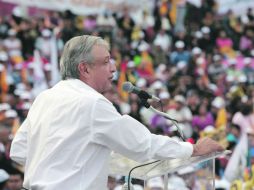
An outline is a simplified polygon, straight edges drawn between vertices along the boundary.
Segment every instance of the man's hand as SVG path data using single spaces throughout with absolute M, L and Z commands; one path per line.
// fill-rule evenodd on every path
M 193 145 L 193 152 L 192 156 L 199 156 L 208 154 L 214 152 L 218 151 L 220 152 L 225 150 L 222 146 L 215 141 L 210 138 L 206 138 L 208 137 L 204 138 L 203 138 L 197 141 L 197 143 Z

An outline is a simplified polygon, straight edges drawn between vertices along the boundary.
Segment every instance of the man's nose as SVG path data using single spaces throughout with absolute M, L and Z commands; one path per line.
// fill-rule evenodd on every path
M 113 64 L 111 64 L 111 69 L 110 67 L 111 71 L 112 72 L 116 72 L 116 66 L 113 62 Z

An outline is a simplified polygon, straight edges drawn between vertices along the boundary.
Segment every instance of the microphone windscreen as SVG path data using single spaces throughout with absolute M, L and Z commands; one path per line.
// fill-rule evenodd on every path
M 132 83 L 130 82 L 124 82 L 122 86 L 122 89 L 127 92 L 131 92 L 133 87 Z

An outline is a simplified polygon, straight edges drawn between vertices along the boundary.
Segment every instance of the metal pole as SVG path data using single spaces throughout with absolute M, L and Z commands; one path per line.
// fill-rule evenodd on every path
M 213 190 L 215 190 L 215 158 L 213 158 L 212 161 L 212 171 L 213 169 L 212 174 L 212 181 L 213 179 L 212 183 L 213 187 Z
M 164 190 L 168 190 L 168 173 L 167 173 L 165 174 L 164 175 Z

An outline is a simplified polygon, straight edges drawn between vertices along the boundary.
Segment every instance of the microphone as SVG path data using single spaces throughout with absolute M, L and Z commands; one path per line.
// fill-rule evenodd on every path
M 122 89 L 127 92 L 130 93 L 132 93 L 137 94 L 140 99 L 145 100 L 149 99 L 153 100 L 157 102 L 161 101 L 160 100 L 159 98 L 153 95 L 152 95 L 145 91 L 133 85 L 132 83 L 128 82 L 124 82 L 122 86 Z

